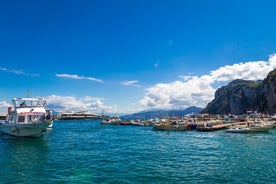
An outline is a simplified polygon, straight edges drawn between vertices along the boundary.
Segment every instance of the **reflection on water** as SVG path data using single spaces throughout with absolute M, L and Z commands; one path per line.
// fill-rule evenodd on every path
M 5 175 L 1 176 L 3 181 L 7 180 L 14 183 L 27 182 L 36 182 L 37 175 L 42 171 L 47 161 L 48 157 L 48 143 L 46 139 L 40 138 L 29 138 L 15 137 L 4 134 L 1 134 L 0 137 L 1 141 L 0 145 L 1 149 L 0 158 L 1 156 L 0 163 L 1 167 L 0 168 L 1 173 L 5 173 Z

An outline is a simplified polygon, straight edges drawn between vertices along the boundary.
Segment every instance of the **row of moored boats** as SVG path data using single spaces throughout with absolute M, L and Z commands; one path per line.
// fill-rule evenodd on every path
M 101 121 L 101 125 L 122 125 L 145 126 L 153 126 L 156 130 L 179 131 L 191 130 L 195 129 L 201 131 L 212 131 L 222 129 L 226 129 L 226 132 L 239 133 L 262 132 L 268 132 L 270 129 L 275 128 L 275 120 L 257 118 L 253 119 L 249 119 L 245 121 L 223 121 L 216 119 L 205 121 L 199 121 L 193 118 L 187 118 L 179 120 L 175 119 L 153 119 L 146 121 L 142 121 L 138 119 L 134 120 L 129 120 L 123 121 L 118 117 L 112 117 L 114 118 L 105 119 Z M 52 116 L 50 111 L 45 109 L 46 100 L 39 98 L 12 98 L 13 107 L 8 107 L 8 112 L 5 121 L 0 122 L 0 130 L 5 133 L 10 135 L 24 137 L 39 137 L 45 133 L 47 129 L 51 127 L 53 122 Z M 63 118 L 68 119 L 91 118 L 99 118 L 92 115 L 92 116 L 83 112 L 72 114 L 63 114 Z
M 118 117 L 114 117 L 112 118 L 106 119 L 101 122 L 102 125 L 122 125 L 145 126 L 153 126 L 153 128 L 157 130 L 174 131 L 199 130 L 197 131 L 213 131 L 217 130 L 226 129 L 226 132 L 237 133 L 263 132 L 267 132 L 271 129 L 275 128 L 276 124 L 275 120 L 256 118 L 252 119 L 248 119 L 245 121 L 232 121 L 228 118 L 224 120 L 219 119 L 201 120 L 196 120 L 193 118 L 187 118 L 179 120 L 175 119 L 151 119 L 146 121 L 142 121 L 138 119 L 134 120 L 122 120 Z

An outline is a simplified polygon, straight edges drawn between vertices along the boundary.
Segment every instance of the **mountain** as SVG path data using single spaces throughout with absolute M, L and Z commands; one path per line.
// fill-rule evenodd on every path
M 203 108 L 193 106 L 183 110 L 151 110 L 143 111 L 136 113 L 123 116 L 120 117 L 123 119 L 135 119 L 139 118 L 142 119 L 159 118 L 169 117 L 176 116 L 181 117 L 185 115 L 190 114 L 192 113 L 197 114 L 203 110 Z
M 231 82 L 226 86 L 224 86 L 218 89 L 215 94 L 215 99 L 209 103 L 205 109 L 200 113 L 219 114 L 245 114 L 249 111 L 255 111 L 270 114 L 276 113 L 276 70 L 272 70 L 274 71 L 269 72 L 268 76 L 262 81 L 251 81 L 238 79 Z

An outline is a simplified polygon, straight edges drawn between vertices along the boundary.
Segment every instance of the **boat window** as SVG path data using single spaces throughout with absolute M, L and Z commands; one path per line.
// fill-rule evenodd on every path
M 27 122 L 31 123 L 32 121 L 32 115 L 28 115 L 27 118 Z
M 20 123 L 24 123 L 25 121 L 25 116 L 18 116 L 18 122 Z
M 28 115 L 27 118 L 27 122 L 31 123 L 35 123 L 41 118 L 37 115 Z
M 17 107 L 41 107 L 45 106 L 46 102 L 46 100 L 39 99 L 37 100 L 20 99 L 19 99 L 15 100 L 13 101 L 15 102 L 13 102 L 16 108 Z
M 18 101 L 14 101 L 14 105 L 15 107 L 19 107 L 19 105 L 20 105 Z

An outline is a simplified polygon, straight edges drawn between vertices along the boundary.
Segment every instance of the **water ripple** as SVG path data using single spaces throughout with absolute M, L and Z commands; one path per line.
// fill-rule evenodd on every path
M 267 134 L 230 134 L 223 131 L 213 132 L 198 132 L 194 131 L 178 132 L 155 131 L 150 127 L 112 126 L 101 126 L 99 121 L 60 121 L 54 123 L 54 128 L 41 138 L 37 139 L 16 138 L 0 134 L 0 162 L 1 166 L 0 173 L 0 183 L 121 183 L 219 183 L 275 183 L 276 159 L 275 153 L 276 129 Z

